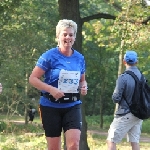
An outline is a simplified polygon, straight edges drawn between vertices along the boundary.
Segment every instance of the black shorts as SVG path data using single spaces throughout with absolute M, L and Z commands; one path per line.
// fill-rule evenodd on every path
M 29 115 L 29 121 L 33 121 L 34 119 L 34 115 L 30 114 Z
M 61 135 L 62 129 L 63 127 L 64 134 L 67 130 L 72 129 L 77 129 L 81 130 L 82 123 L 82 119 L 81 110 L 80 104 L 69 108 L 54 108 L 40 105 L 40 110 L 43 127 L 44 128 L 46 137 L 59 137 Z

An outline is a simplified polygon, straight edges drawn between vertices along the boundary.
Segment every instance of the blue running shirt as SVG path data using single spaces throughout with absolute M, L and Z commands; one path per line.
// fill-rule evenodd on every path
M 61 53 L 58 48 L 58 47 L 54 48 L 53 48 L 47 51 L 41 55 L 36 64 L 36 65 L 45 71 L 44 78 L 44 82 L 57 88 L 58 88 L 58 86 L 59 74 L 62 69 L 64 70 L 71 71 L 78 71 L 80 72 L 80 76 L 85 73 L 85 63 L 84 56 L 75 50 L 73 50 L 73 54 L 70 56 L 66 56 Z M 65 108 L 73 106 L 81 103 L 81 101 L 77 101 L 69 103 L 54 103 L 50 101 L 46 98 L 42 96 L 40 98 L 40 104 L 43 106 L 47 106 L 57 108 Z M 43 93 L 47 91 L 42 91 Z

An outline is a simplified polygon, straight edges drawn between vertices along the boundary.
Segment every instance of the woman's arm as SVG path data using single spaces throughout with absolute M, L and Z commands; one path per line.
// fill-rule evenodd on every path
M 39 90 L 43 90 L 51 94 L 54 98 L 58 99 L 64 96 L 64 93 L 56 88 L 52 86 L 47 84 L 40 80 L 42 79 L 40 79 L 44 74 L 46 72 L 37 66 L 36 65 L 32 72 L 29 78 L 29 83 L 33 86 Z

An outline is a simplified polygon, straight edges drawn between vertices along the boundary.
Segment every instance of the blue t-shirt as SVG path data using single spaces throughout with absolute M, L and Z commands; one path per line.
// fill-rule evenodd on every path
M 58 48 L 58 47 L 54 48 L 53 48 L 47 51 L 41 55 L 36 64 L 36 65 L 45 71 L 44 78 L 44 82 L 57 88 L 58 86 L 58 84 L 59 74 L 62 69 L 69 71 L 79 71 L 81 75 L 85 73 L 85 61 L 84 56 L 75 50 L 71 49 L 73 50 L 73 54 L 70 56 L 66 56 L 61 53 Z M 73 106 L 81 103 L 81 100 L 69 103 L 54 103 L 50 101 L 46 98 L 42 96 L 40 98 L 40 103 L 42 106 L 46 106 L 58 108 L 65 108 Z M 43 93 L 47 91 L 42 91 Z

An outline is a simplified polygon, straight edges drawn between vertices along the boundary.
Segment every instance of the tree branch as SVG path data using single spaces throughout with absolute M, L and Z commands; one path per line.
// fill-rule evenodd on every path
M 110 19 L 115 20 L 116 18 L 117 17 L 109 14 L 102 13 L 98 13 L 98 14 L 93 15 L 82 18 L 81 17 L 82 26 L 84 22 L 87 22 L 91 20 L 98 19 L 102 19 L 100 18 L 106 19 Z M 150 15 L 149 17 L 142 21 L 141 22 L 133 20 L 128 20 L 128 22 L 135 24 L 137 23 L 138 24 L 148 25 L 148 23 L 150 20 Z
M 115 20 L 116 18 L 117 17 L 109 14 L 101 13 L 100 13 L 90 16 L 85 17 L 81 19 L 83 25 L 84 22 L 87 22 L 94 19 L 98 19 L 102 18 L 107 19 L 111 19 Z

